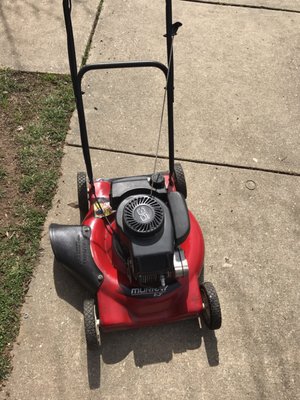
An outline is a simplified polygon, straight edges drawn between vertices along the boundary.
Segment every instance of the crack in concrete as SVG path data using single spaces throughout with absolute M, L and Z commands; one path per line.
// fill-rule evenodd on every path
M 277 7 L 266 6 L 260 5 L 240 4 L 232 3 L 226 3 L 221 1 L 205 0 L 182 0 L 180 1 L 191 2 L 196 2 L 196 3 L 212 5 L 219 6 L 223 6 L 241 8 L 245 8 L 262 10 L 273 11 L 281 12 L 296 13 L 300 13 L 300 11 L 298 10 L 288 9 Z
M 87 43 L 82 59 L 81 66 L 82 68 L 85 64 L 86 65 L 91 47 L 93 38 L 97 27 L 102 9 L 104 1 L 105 0 L 100 0 L 100 1 L 97 8 L 96 14 L 92 27 Z
M 190 163 L 221 167 L 229 168 L 246 170 L 277 174 L 281 175 L 294 176 L 300 177 L 300 172 L 290 171 L 285 171 L 273 169 L 256 167 L 226 163 L 192 159 L 181 157 L 175 157 L 176 161 L 188 162 Z M 136 152 L 123 150 L 109 149 L 103 147 L 92 146 L 88 147 L 92 150 L 95 150 L 127 155 L 138 156 L 142 157 L 155 158 L 155 154 L 144 153 L 140 152 Z M 66 146 L 77 148 L 81 148 L 81 145 L 68 143 L 66 141 Z M 158 155 L 158 159 L 168 159 L 168 156 Z

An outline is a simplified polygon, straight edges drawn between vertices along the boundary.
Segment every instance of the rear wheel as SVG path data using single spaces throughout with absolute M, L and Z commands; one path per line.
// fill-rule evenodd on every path
M 180 163 L 175 163 L 174 166 L 174 174 L 176 190 L 181 193 L 184 197 L 185 199 L 187 196 L 187 190 L 184 172 L 182 167 Z
M 211 330 L 215 330 L 220 328 L 222 323 L 221 309 L 219 299 L 216 291 L 212 283 L 208 282 L 203 282 L 200 286 L 200 290 L 204 308 L 202 313 L 204 321 L 207 327 Z
M 91 350 L 99 349 L 100 345 L 100 339 L 99 320 L 95 303 L 94 299 L 85 299 L 83 305 L 84 323 L 87 348 Z
M 77 186 L 78 202 L 80 214 L 80 223 L 82 223 L 84 219 L 88 212 L 88 194 L 87 189 L 86 174 L 83 172 L 78 172 L 77 175 Z

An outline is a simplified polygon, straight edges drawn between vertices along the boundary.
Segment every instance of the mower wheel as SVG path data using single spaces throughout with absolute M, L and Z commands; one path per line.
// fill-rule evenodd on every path
M 204 307 L 203 314 L 204 321 L 207 327 L 211 330 L 215 330 L 220 328 L 222 321 L 221 310 L 218 296 L 216 291 L 212 283 L 208 282 L 205 282 L 200 285 L 200 290 L 203 303 Z
M 78 172 L 77 175 L 77 184 L 78 202 L 80 214 L 80 223 L 82 223 L 84 219 L 88 212 L 88 196 L 87 189 L 86 174 L 83 172 Z
M 187 198 L 187 190 L 184 172 L 182 167 L 180 163 L 175 163 L 174 168 L 175 182 L 176 190 L 181 193 L 184 197 L 185 198 Z
M 99 349 L 100 345 L 100 339 L 99 320 L 94 299 L 85 299 L 83 305 L 84 322 L 85 332 L 87 347 L 90 350 L 94 350 Z
M 205 277 L 204 273 L 205 274 L 204 266 L 203 264 L 201 271 L 201 272 L 198 279 L 199 285 L 202 285 L 200 284 L 204 283 L 204 275 Z

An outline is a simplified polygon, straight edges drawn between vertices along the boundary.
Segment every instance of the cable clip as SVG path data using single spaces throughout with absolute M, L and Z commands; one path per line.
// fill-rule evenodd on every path
M 178 28 L 179 29 L 182 25 L 182 23 L 180 22 L 176 22 L 173 24 L 172 25 L 171 37 L 175 37 L 173 36 L 177 35 Z M 167 37 L 168 35 L 169 34 L 165 34 L 164 37 Z

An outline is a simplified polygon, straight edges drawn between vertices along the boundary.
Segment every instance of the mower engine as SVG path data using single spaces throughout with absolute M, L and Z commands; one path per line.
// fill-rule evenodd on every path
M 137 282 L 139 286 L 148 287 L 163 287 L 179 277 L 187 275 L 188 271 L 188 266 L 182 250 L 179 248 L 175 249 L 175 242 L 173 222 L 170 210 L 166 204 L 158 198 L 152 195 L 141 194 L 127 197 L 120 204 L 117 210 L 116 219 L 118 238 L 115 242 L 115 249 L 125 262 L 130 280 Z

